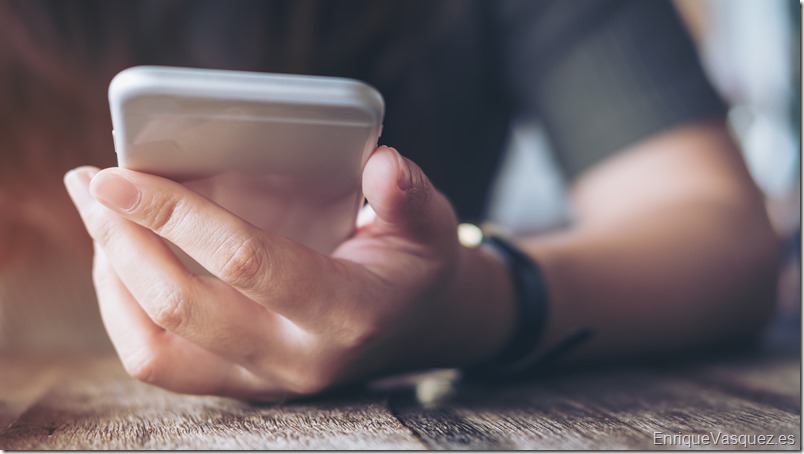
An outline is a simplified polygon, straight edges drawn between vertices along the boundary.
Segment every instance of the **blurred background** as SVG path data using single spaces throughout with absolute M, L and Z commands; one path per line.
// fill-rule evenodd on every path
M 780 312 L 800 313 L 801 298 L 800 261 L 800 54 L 801 15 L 797 0 L 675 0 L 697 46 L 709 76 L 723 97 L 732 105 L 728 119 L 757 183 L 767 196 L 767 206 L 777 232 L 784 243 L 786 252 L 779 282 Z M 76 243 L 77 217 L 60 184 L 37 186 L 36 199 L 27 200 L 33 193 L 20 190 L 17 183 L 36 184 L 53 175 L 19 175 L 13 156 L 2 156 L 0 174 L 0 323 L 0 350 L 29 351 L 36 350 L 63 351 L 111 349 L 100 322 L 88 270 L 75 265 L 75 257 L 88 247 L 88 239 Z M 512 126 L 510 145 L 492 191 L 487 217 L 515 232 L 545 231 L 565 225 L 571 217 L 566 201 L 566 186 L 556 167 L 540 124 L 522 121 Z M 29 138 L 31 169 L 53 168 L 49 145 L 36 142 L 36 134 L 19 134 Z M 0 111 L 13 112 L 2 117 L 7 130 L 30 127 L 14 113 L 23 101 L 11 92 L 0 98 Z M 17 30 L 22 26 L 5 13 L 5 0 L 0 0 L 0 30 L 33 37 L 33 41 L 15 43 L 21 46 L 35 46 L 38 30 Z M 105 132 L 97 137 L 87 133 L 87 141 L 100 143 L 64 144 L 66 148 L 73 146 L 106 150 L 105 160 L 112 159 L 110 134 Z M 107 112 L 96 113 L 77 105 L 72 114 L 77 118 L 108 123 Z M 57 70 L 34 53 L 27 63 L 46 76 Z M 41 90 L 36 101 L 45 107 L 57 95 Z M 65 76 L 61 89 L 79 91 L 80 84 Z M 0 65 L 4 64 L 8 46 L 0 38 Z M 43 108 L 31 114 L 37 116 L 60 115 Z M 66 241 L 42 242 L 42 235 Z M 64 136 L 74 133 L 65 121 Z M 44 204 L 39 200 L 54 200 L 60 203 Z
M 801 202 L 800 154 L 801 150 L 801 8 L 797 0 L 675 0 L 675 4 L 695 41 L 706 72 L 721 95 L 730 105 L 729 122 L 755 181 L 765 194 L 771 221 L 785 245 L 784 261 L 779 282 L 780 310 L 785 313 L 800 312 L 801 298 L 800 238 Z M 522 122 L 512 128 L 510 145 L 493 190 L 487 217 L 515 232 L 545 231 L 565 225 L 571 217 L 566 201 L 566 186 L 550 151 L 550 146 L 540 123 Z

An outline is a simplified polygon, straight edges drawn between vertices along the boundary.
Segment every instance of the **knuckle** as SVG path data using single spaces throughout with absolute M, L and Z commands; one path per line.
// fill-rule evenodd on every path
M 171 230 L 177 221 L 182 211 L 182 199 L 174 196 L 169 196 L 164 200 L 160 200 L 158 204 L 154 203 L 148 204 L 143 207 L 142 215 L 147 227 L 157 233 L 162 234 Z
M 133 354 L 122 359 L 123 366 L 127 374 L 139 381 L 150 384 L 158 384 L 163 373 L 164 369 L 164 363 L 159 352 L 148 346 L 144 346 Z
M 311 395 L 320 393 L 331 387 L 335 383 L 334 374 L 326 370 L 319 368 L 305 368 L 291 374 L 287 381 L 287 389 L 294 394 L 303 395 Z
M 379 334 L 378 324 L 371 320 L 365 320 L 356 322 L 348 329 L 342 331 L 339 344 L 342 350 L 349 352 L 358 351 L 364 349 L 375 342 Z
M 353 312 L 338 314 L 338 320 L 331 320 L 329 333 L 332 345 L 345 354 L 354 355 L 378 342 L 383 331 L 383 327 L 388 325 L 389 319 L 394 318 L 390 311 L 377 306 L 370 307 L 361 303 L 359 312 Z
M 151 316 L 154 323 L 167 330 L 174 331 L 181 328 L 186 322 L 190 316 L 191 305 L 189 302 L 191 299 L 190 292 L 186 286 L 170 286 L 155 302 Z
M 269 262 L 266 255 L 263 243 L 258 237 L 250 235 L 243 236 L 239 234 L 226 240 L 221 248 L 221 263 L 219 270 L 221 279 L 235 286 L 246 287 L 255 287 L 266 278 L 270 271 Z

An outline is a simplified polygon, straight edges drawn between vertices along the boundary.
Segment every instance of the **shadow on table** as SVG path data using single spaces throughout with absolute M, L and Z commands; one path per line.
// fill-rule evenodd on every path
M 788 395 L 778 399 L 774 393 L 773 368 L 782 364 L 800 369 L 801 343 L 801 327 L 800 314 L 779 315 L 760 339 L 690 351 L 672 356 L 650 357 L 579 366 L 548 369 L 520 379 L 494 383 L 477 383 L 463 380 L 459 372 L 452 370 L 437 370 L 378 380 L 368 385 L 355 385 L 338 388 L 321 395 L 299 399 L 294 402 L 327 404 L 354 400 L 356 396 L 369 394 L 385 396 L 393 406 L 417 406 L 423 408 L 445 408 L 457 402 L 485 402 L 494 407 L 512 404 L 504 396 L 521 396 L 524 391 L 566 389 L 569 384 L 588 388 L 596 381 L 620 380 L 623 384 L 636 378 L 665 382 L 671 379 L 689 379 L 701 384 L 720 387 L 762 400 L 773 401 L 787 409 L 800 412 L 800 403 L 788 403 Z M 745 380 L 749 376 L 756 376 L 758 380 L 768 384 L 762 392 L 728 385 L 734 380 Z M 784 394 L 789 394 L 789 386 L 784 388 Z M 800 379 L 800 372 L 792 378 Z

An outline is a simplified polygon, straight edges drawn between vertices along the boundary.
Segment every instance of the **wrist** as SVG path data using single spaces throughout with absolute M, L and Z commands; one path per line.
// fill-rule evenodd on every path
M 535 376 L 554 366 L 557 360 L 562 359 L 582 344 L 589 340 L 593 333 L 591 328 L 583 327 L 564 334 L 558 341 L 545 344 L 545 338 L 549 331 L 548 320 L 550 316 L 550 297 L 545 276 L 539 264 L 528 254 L 515 245 L 496 235 L 482 235 L 482 231 L 475 226 L 468 225 L 466 230 L 474 230 L 479 233 L 480 243 L 493 250 L 505 265 L 513 284 L 517 320 L 512 336 L 504 348 L 490 360 L 464 369 L 462 375 L 464 379 L 486 381 L 514 380 Z
M 506 346 L 515 329 L 517 313 L 515 289 L 509 273 L 503 261 L 485 248 L 473 248 L 460 245 L 456 270 L 447 293 L 447 312 L 449 323 L 453 328 L 451 339 L 447 346 L 449 362 L 448 367 L 463 367 L 481 363 L 493 357 Z

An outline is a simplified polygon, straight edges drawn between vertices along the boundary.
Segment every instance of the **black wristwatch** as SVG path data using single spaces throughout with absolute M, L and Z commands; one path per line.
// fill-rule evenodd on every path
M 517 301 L 517 318 L 514 333 L 504 349 L 490 361 L 461 370 L 463 378 L 473 381 L 507 381 L 527 378 L 543 372 L 559 358 L 591 336 L 591 329 L 581 329 L 572 333 L 553 346 L 546 349 L 539 348 L 549 317 L 549 294 L 547 284 L 540 268 L 536 262 L 510 242 L 479 227 L 472 224 L 460 224 L 458 233 L 461 243 L 468 247 L 487 247 L 505 264 L 509 272 Z

